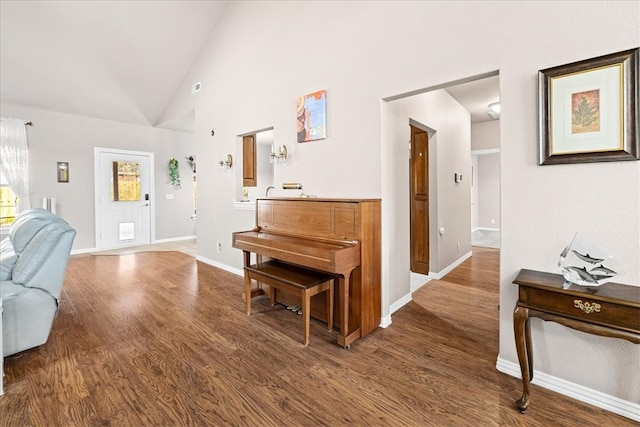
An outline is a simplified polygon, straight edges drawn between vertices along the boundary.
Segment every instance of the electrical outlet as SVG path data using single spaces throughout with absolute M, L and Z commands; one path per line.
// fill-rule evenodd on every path
M 217 246 L 217 252 L 220 253 L 221 253 L 222 249 L 222 245 L 219 241 L 218 243 Z
M 457 243 L 457 252 L 460 252 L 460 243 Z

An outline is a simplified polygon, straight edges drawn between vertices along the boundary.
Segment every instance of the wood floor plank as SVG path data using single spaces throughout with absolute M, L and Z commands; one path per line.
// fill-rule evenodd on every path
M 336 345 L 336 332 L 328 332 L 324 323 L 312 319 L 309 347 L 301 345 L 301 317 L 279 305 L 271 307 L 267 298 L 253 300 L 251 317 L 245 314 L 242 301 L 243 279 L 178 252 L 143 252 L 119 256 L 81 255 L 70 260 L 59 313 L 47 344 L 5 359 L 5 395 L 0 398 L 0 427 L 43 426 L 395 426 L 632 426 L 635 422 L 533 385 L 532 405 L 524 416 L 513 406 L 521 391 L 521 382 L 494 369 L 498 350 L 499 250 L 474 248 L 474 255 L 441 280 L 429 282 L 413 294 L 412 301 L 393 315 L 391 327 L 377 330 L 352 344 L 350 352 Z

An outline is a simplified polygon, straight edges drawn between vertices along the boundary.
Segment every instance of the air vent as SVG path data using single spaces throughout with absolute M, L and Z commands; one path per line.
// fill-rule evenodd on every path
M 198 82 L 193 85 L 192 85 L 191 89 L 191 93 L 194 94 L 197 92 L 199 92 L 201 89 L 201 82 Z

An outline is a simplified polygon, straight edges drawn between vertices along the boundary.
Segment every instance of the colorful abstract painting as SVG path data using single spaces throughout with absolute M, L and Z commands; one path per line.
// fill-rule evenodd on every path
M 298 98 L 297 103 L 297 138 L 298 142 L 306 142 L 326 138 L 326 90 L 321 90 Z

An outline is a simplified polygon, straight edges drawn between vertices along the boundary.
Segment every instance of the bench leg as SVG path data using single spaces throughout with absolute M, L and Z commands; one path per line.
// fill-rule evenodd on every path
M 328 327 L 328 331 L 332 332 L 334 320 L 334 281 L 332 278 L 329 283 L 329 288 L 326 292 L 325 290 L 327 301 Z
M 246 313 L 249 317 L 250 316 L 251 312 L 251 279 L 249 275 L 245 272 L 244 278 L 245 282 L 245 295 Z
M 302 307 L 304 339 L 304 345 L 308 346 L 309 342 L 310 322 L 310 293 L 308 288 L 304 292 L 302 296 Z
M 270 300 L 271 306 L 275 306 L 276 302 L 276 296 L 277 288 L 273 287 L 275 286 L 270 285 L 270 290 L 269 294 L 270 296 Z

